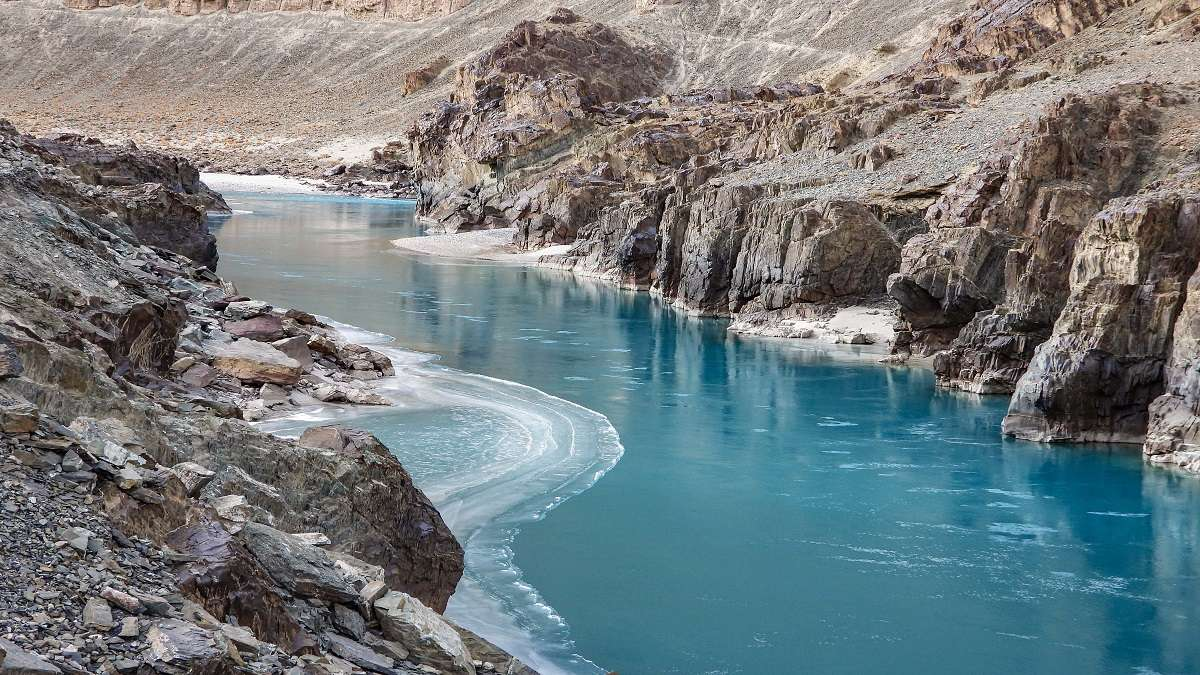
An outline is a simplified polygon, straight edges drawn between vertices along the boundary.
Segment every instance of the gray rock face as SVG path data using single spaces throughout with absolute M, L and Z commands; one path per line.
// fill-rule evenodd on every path
M 1017 3 L 1006 0 L 982 0 L 971 7 L 970 11 L 940 28 L 934 40 L 914 69 L 918 71 L 932 71 L 948 75 L 999 70 L 1035 53 L 1039 50 L 1098 22 L 1110 13 L 1129 5 L 1128 0 L 1069 0 L 1057 3 L 1046 0 L 1033 0 Z
M 177 574 L 181 591 L 199 603 L 212 615 L 237 617 L 239 625 L 249 628 L 258 638 L 284 647 L 290 653 L 305 653 L 313 651 L 317 642 L 310 632 L 288 608 L 288 603 L 265 570 L 242 542 L 218 523 L 190 525 L 172 532 L 168 543 L 181 553 L 197 559 L 182 566 Z
M 239 300 L 228 303 L 223 312 L 225 316 L 236 321 L 240 321 L 247 320 L 266 315 L 272 310 L 272 306 L 264 301 L 254 300 Z
M 549 263 L 637 287 L 647 287 L 691 311 L 704 314 L 730 315 L 779 310 L 801 305 L 854 303 L 883 297 L 887 277 L 899 266 L 900 246 L 888 228 L 865 205 L 850 201 L 821 201 L 789 196 L 785 185 L 751 186 L 738 184 L 665 194 L 649 190 L 614 207 L 603 209 L 594 224 L 581 227 L 579 240 L 567 254 L 549 257 Z
M 477 672 L 491 672 L 502 673 L 506 675 L 538 675 L 535 671 L 519 660 L 492 643 L 476 634 L 458 625 L 454 625 L 468 650 L 477 662 L 483 662 L 483 669 L 477 668 Z
M 738 187 L 707 193 L 699 203 L 691 205 L 676 296 L 686 308 L 725 314 L 751 310 L 774 310 L 800 303 L 854 302 L 883 295 L 887 277 L 898 266 L 899 246 L 875 216 L 863 205 L 853 202 L 808 203 L 783 196 Z M 670 278 L 675 273 L 665 260 L 656 268 Z
M 1170 352 L 1165 366 L 1164 377 L 1165 392 L 1150 404 L 1148 431 L 1143 451 L 1154 461 L 1174 463 L 1193 471 L 1200 471 L 1200 269 L 1189 278 L 1185 293 L 1185 300 L 1175 323 Z
M 977 172 L 962 177 L 929 211 L 930 232 L 914 237 L 905 247 L 900 271 L 889 280 L 888 292 L 898 303 L 912 336 L 906 349 L 927 353 L 946 347 L 933 361 L 940 385 L 986 394 L 1012 392 L 1039 344 L 1046 340 L 1069 295 L 1068 274 L 1077 239 L 1090 219 L 1111 198 L 1137 191 L 1149 148 L 1158 139 L 1157 106 L 1146 103 L 1148 91 L 1135 87 L 1096 97 L 1069 97 L 1050 107 L 1041 118 L 1026 125 L 1009 151 L 990 157 Z
M 161 619 L 152 622 L 147 635 L 152 659 L 166 668 L 167 672 L 186 673 L 201 673 L 205 675 L 223 675 L 237 672 L 236 665 L 230 657 L 226 640 L 221 634 L 203 629 L 193 624 L 173 619 Z
M 519 23 L 496 44 L 457 71 L 454 99 L 422 117 L 409 134 L 416 157 L 421 158 L 423 180 L 418 198 L 421 210 L 431 213 L 447 231 L 493 228 L 504 224 L 497 208 L 475 200 L 482 192 L 498 198 L 497 184 L 505 175 L 567 149 L 593 126 L 582 109 L 606 102 L 626 100 L 656 92 L 674 64 L 671 55 L 659 45 L 602 23 L 583 20 L 566 9 L 561 17 Z M 570 227 L 568 218 L 556 221 Z
M 1163 189 L 1112 203 L 1090 221 L 1079 241 L 1071 271 L 1071 296 L 1055 324 L 1053 336 L 1038 348 L 1028 369 L 1019 381 L 1003 425 L 1004 433 L 1028 440 L 1049 441 L 1079 440 L 1142 443 L 1146 436 L 1150 405 L 1164 390 L 1164 367 L 1170 354 L 1176 321 L 1184 304 L 1187 286 L 1200 260 L 1200 198 L 1193 185 L 1188 189 Z
M 84 622 L 85 626 L 91 626 L 105 631 L 112 628 L 115 625 L 109 604 L 102 598 L 93 597 L 87 600 L 83 610 Z
M 395 661 L 386 655 L 379 654 L 370 648 L 355 641 L 333 633 L 326 633 L 322 638 L 332 653 L 367 671 L 389 675 L 393 672 Z
M 281 339 L 271 343 L 274 347 L 300 363 L 303 370 L 307 371 L 313 364 L 313 358 L 312 353 L 308 346 L 308 337 L 303 335 Z
M 243 495 L 248 502 L 272 515 L 281 514 L 286 511 L 286 503 L 279 491 L 270 485 L 255 479 L 238 466 L 230 465 L 214 475 L 212 479 L 200 492 L 201 496 L 212 499 L 226 495 Z
M 307 431 L 298 445 L 253 432 L 240 423 L 200 419 L 171 431 L 175 444 L 206 465 L 236 465 L 257 481 L 268 483 L 278 491 L 286 507 L 275 514 L 275 527 L 285 531 L 307 532 L 317 523 L 324 532 L 338 532 L 333 548 L 382 567 L 389 587 L 404 590 L 441 612 L 463 572 L 463 552 L 438 513 L 387 448 L 369 433 L 341 427 L 320 427 Z
M 183 255 L 214 270 L 218 257 L 215 237 L 208 231 L 206 212 L 229 213 L 229 208 L 221 196 L 202 183 L 197 168 L 186 159 L 157 152 L 142 151 L 131 143 L 123 146 L 106 145 L 95 139 L 72 134 L 60 134 L 53 137 L 27 140 L 27 147 L 47 160 L 67 167 L 87 184 L 113 188 L 119 196 L 114 212 L 122 216 L 129 227 L 141 242 Z
M 180 479 L 188 495 L 194 497 L 213 479 L 216 473 L 194 462 L 181 462 L 171 468 Z

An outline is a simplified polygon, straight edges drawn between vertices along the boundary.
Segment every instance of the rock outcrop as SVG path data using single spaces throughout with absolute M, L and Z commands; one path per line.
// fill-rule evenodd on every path
M 143 151 L 131 142 L 119 147 L 104 144 L 96 139 L 73 134 L 59 134 L 48 138 L 23 138 L 24 148 L 46 160 L 66 167 L 88 185 L 112 188 L 111 199 L 104 199 L 95 206 L 108 208 L 124 222 L 140 242 L 183 255 L 214 270 L 218 255 L 215 238 L 209 231 L 205 216 L 210 213 L 229 213 L 229 207 L 219 195 L 200 182 L 198 169 L 181 157 Z
M 600 23 L 582 20 L 567 9 L 558 9 L 544 22 L 523 22 L 512 29 L 497 45 L 457 71 L 452 98 L 421 118 L 409 134 L 414 163 L 421 175 L 418 207 L 445 230 L 452 232 L 501 226 L 496 207 L 501 185 L 516 175 L 527 173 L 567 150 L 593 126 L 585 111 L 595 106 L 654 93 L 672 68 L 673 60 L 661 47 Z
M 1134 4 L 1133 0 L 981 0 L 972 9 L 940 28 L 917 68 L 934 70 L 944 75 L 954 75 L 1001 70 L 1065 38 L 1070 37 L 1099 22 L 1110 13 Z
M 1172 102 L 1152 87 L 1132 86 L 1099 96 L 1063 98 L 1018 132 L 1018 138 L 955 183 L 927 213 L 930 231 L 907 242 L 899 272 L 888 283 L 889 294 L 897 301 L 908 332 L 905 348 L 930 353 L 946 348 L 934 358 L 939 384 L 980 393 L 1011 393 L 1038 345 L 1049 337 L 1051 328 L 1068 299 L 1067 277 L 1078 237 L 1087 223 L 1111 198 L 1136 192 L 1164 135 L 1155 118 Z
M 206 170 L 317 177 L 340 166 L 369 165 L 370 150 L 394 140 L 434 102 L 452 93 L 455 69 L 496 43 L 517 23 L 544 18 L 556 5 L 522 0 L 387 2 L 372 0 L 312 2 L 264 0 L 64 0 L 22 0 L 0 2 L 0 59 L 11 66 L 0 71 L 0 110 L 23 129 L 41 135 L 66 127 L 103 138 L 134 139 L 139 145 L 183 153 Z M 578 0 L 568 6 L 578 14 L 625 31 L 641 33 L 671 54 L 676 65 L 668 80 L 676 88 L 747 86 L 805 78 L 821 81 L 836 73 L 849 83 L 915 55 L 942 17 L 961 9 L 961 0 L 935 0 L 919 5 L 882 0 L 853 4 L 821 0 L 798 6 L 777 0 L 763 3 L 725 3 L 719 10 L 694 3 L 655 2 L 651 13 L 641 1 Z M 445 72 L 415 89 L 442 55 L 450 59 Z M 43 51 L 56 55 L 49 61 L 21 57 Z M 885 43 L 899 49 L 875 50 Z
M 5 516 L 0 522 L 4 574 L 0 579 L 4 664 L 46 672 L 236 673 L 416 673 L 451 667 L 473 674 L 475 658 L 440 614 L 463 572 L 463 550 L 391 451 L 368 433 L 337 427 L 311 428 L 299 442 L 266 435 L 242 421 L 284 407 L 317 403 L 312 393 L 328 388 L 371 395 L 370 382 L 395 372 L 386 356 L 346 341 L 310 314 L 244 298 L 204 267 L 179 255 L 144 245 L 119 214 L 99 209 L 124 188 L 88 182 L 88 159 L 71 168 L 37 150 L 7 124 L 0 124 L 0 350 L 0 467 Z M 231 346 L 272 350 L 268 371 L 229 366 Z M 267 330 L 236 339 L 223 329 L 250 321 L 277 323 L 285 338 Z M 403 594 L 421 613 L 375 610 L 376 599 Z M 429 647 L 433 634 L 455 657 Z M 172 161 L 148 152 L 152 164 Z
M 423 118 L 408 134 L 423 195 L 419 208 L 444 230 L 513 226 L 518 248 L 571 244 L 568 252 L 544 257 L 542 263 L 656 293 L 692 313 L 733 317 L 732 329 L 775 336 L 813 337 L 841 320 L 898 313 L 891 363 L 930 355 L 939 385 L 982 394 L 1015 394 L 1004 432 L 1029 439 L 1142 442 L 1153 456 L 1191 463 L 1192 404 L 1186 377 L 1189 337 L 1175 329 L 1192 272 L 1189 163 L 1195 161 L 1197 102 L 1189 87 L 1200 75 L 1185 58 L 1195 4 L 1123 0 L 1055 2 L 983 2 L 941 27 L 922 56 L 912 65 L 851 89 L 836 75 L 824 84 L 701 90 L 681 94 L 651 80 L 627 76 L 628 91 L 611 85 L 612 71 L 596 74 L 605 95 L 596 100 L 562 93 L 555 78 L 582 76 L 561 60 L 520 59 L 522 76 L 493 87 L 467 88 Z M 521 44 L 518 32 L 460 73 L 485 72 Z M 1119 64 L 1158 49 L 1161 62 L 1135 58 L 1151 81 L 1131 83 Z M 890 337 L 891 329 L 869 334 L 859 329 L 836 339 L 865 344 Z M 522 29 L 537 34 L 577 20 L 567 14 Z
M 1088 223 L 1077 244 L 1070 280 L 1071 295 L 1055 324 L 1053 336 L 1038 348 L 1029 367 L 1018 383 L 1003 425 L 1004 433 L 1031 440 L 1048 441 L 1071 440 L 1140 443 L 1145 440 L 1152 401 L 1156 412 L 1156 436 L 1146 447 L 1152 455 L 1174 450 L 1175 438 L 1182 438 L 1188 423 L 1171 413 L 1182 406 L 1170 398 L 1154 402 L 1165 391 L 1165 364 L 1172 358 L 1175 392 L 1187 392 L 1186 362 L 1193 357 L 1190 343 L 1196 340 L 1187 314 L 1179 332 L 1174 329 L 1188 298 L 1189 283 L 1200 259 L 1200 185 L 1194 173 L 1176 185 L 1160 186 L 1133 197 L 1112 201 Z M 1179 341 L 1178 352 L 1172 349 L 1173 338 Z
M 845 305 L 883 300 L 887 276 L 895 270 L 915 212 L 907 205 L 874 206 L 868 200 L 807 196 L 804 189 L 824 183 L 819 179 L 765 180 L 743 175 L 749 166 L 797 153 L 833 159 L 860 143 L 871 143 L 863 161 L 840 159 L 862 171 L 875 171 L 897 154 L 893 148 L 872 141 L 894 125 L 943 99 L 942 94 L 848 97 L 826 93 L 813 84 L 698 91 L 680 95 L 665 94 L 659 77 L 638 77 L 627 68 L 603 70 L 578 67 L 579 57 L 554 61 L 519 57 L 524 33 L 556 35 L 576 46 L 584 35 L 609 36 L 613 33 L 563 12 L 535 26 L 518 26 L 508 41 L 462 69 L 459 77 L 517 67 L 521 76 L 506 76 L 503 85 L 470 87 L 423 118 L 409 133 L 423 192 L 418 207 L 439 228 L 450 231 L 513 225 L 518 246 L 531 249 L 552 244 L 573 243 L 570 252 L 546 259 L 548 264 L 658 293 L 696 314 L 753 317 L 758 325 L 797 316 L 826 317 Z M 616 63 L 656 58 L 657 52 L 632 40 L 605 38 L 622 56 L 606 59 Z M 561 93 L 562 78 L 572 78 L 571 95 Z M 458 102 L 470 99 L 478 104 L 469 109 Z M 640 58 L 625 52 L 642 49 Z M 649 66 L 636 72 L 654 74 Z

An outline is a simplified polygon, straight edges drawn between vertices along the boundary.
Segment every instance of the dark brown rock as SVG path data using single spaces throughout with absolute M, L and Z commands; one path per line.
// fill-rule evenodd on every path
M 194 557 L 195 561 L 184 564 L 177 573 L 181 592 L 202 606 L 214 616 L 232 616 L 237 618 L 238 624 L 251 629 L 258 638 L 278 645 L 289 653 L 313 653 L 317 646 L 316 640 L 289 612 L 286 599 L 281 595 L 267 572 L 249 551 L 243 541 L 236 538 L 218 523 L 199 523 L 174 531 L 166 541 L 180 553 Z
M 239 321 L 229 321 L 224 324 L 223 329 L 227 332 L 237 337 L 250 339 L 263 342 L 274 342 L 282 339 L 285 335 L 282 320 L 277 316 L 268 314 Z

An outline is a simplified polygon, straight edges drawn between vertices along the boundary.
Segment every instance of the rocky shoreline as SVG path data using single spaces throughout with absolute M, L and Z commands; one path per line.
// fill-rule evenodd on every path
M 677 57 L 641 35 L 558 9 L 541 22 L 525 22 L 457 71 L 453 93 L 408 131 L 419 213 L 447 232 L 516 227 L 515 244 L 526 251 L 568 244 L 569 251 L 544 258 L 542 264 L 660 295 L 691 314 L 731 317 L 734 331 L 809 338 L 835 317 L 864 307 L 895 318 L 889 364 L 928 356 L 940 386 L 980 394 L 1013 395 L 1002 433 L 1037 442 L 1113 442 L 1141 444 L 1148 460 L 1200 471 L 1195 421 L 1200 415 L 1189 366 L 1196 359 L 1190 295 L 1200 190 L 1200 65 L 1191 56 L 1197 34 L 1197 5 L 1159 0 L 1071 4 L 1053 11 L 1048 3 L 983 0 L 936 31 L 923 55 L 893 73 L 844 87 L 802 82 L 678 92 L 665 82 Z
M 436 511 L 389 450 L 370 434 L 338 426 L 314 427 L 295 442 L 260 433 L 247 422 L 286 408 L 330 402 L 386 406 L 370 384 L 393 373 L 387 356 L 345 341 L 312 315 L 248 299 L 213 274 L 205 210 L 227 208 L 187 161 L 127 146 L 114 149 L 77 136 L 35 140 L 0 122 L 0 486 L 4 555 L 0 594 L 7 610 L 0 622 L 0 672 L 43 673 L 420 673 L 533 672 L 506 653 L 439 616 L 463 572 L 462 550 Z

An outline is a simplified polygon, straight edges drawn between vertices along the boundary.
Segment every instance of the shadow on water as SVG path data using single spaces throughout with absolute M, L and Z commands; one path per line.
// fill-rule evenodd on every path
M 602 481 L 522 530 L 513 547 L 526 579 L 567 622 L 578 653 L 621 673 L 944 672 L 1200 673 L 1200 646 L 1191 634 L 1200 613 L 1199 492 L 1194 479 L 1143 466 L 1135 448 L 1039 445 L 1001 440 L 998 432 L 1006 402 L 937 391 L 927 370 L 881 368 L 862 350 L 830 350 L 798 342 L 737 338 L 720 321 L 690 319 L 654 298 L 549 270 L 505 265 L 452 262 L 393 252 L 387 240 L 420 234 L 407 207 L 350 200 L 233 197 L 233 208 L 248 211 L 217 224 L 222 272 L 244 292 L 396 336 L 400 345 L 436 354 L 447 367 L 522 383 L 605 414 L 621 436 L 626 455 Z M 430 416 L 425 431 L 429 439 L 455 422 Z

